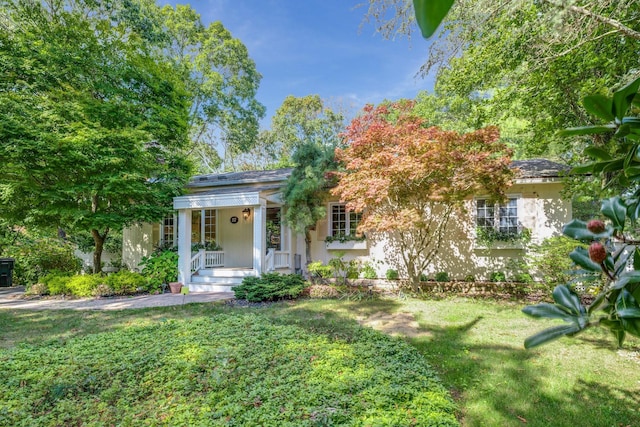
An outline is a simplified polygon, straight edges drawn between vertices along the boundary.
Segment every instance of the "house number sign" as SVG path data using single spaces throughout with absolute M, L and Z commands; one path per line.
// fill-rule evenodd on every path
M 238 222 L 239 220 L 237 216 L 233 216 L 230 218 L 230 222 L 233 224 L 239 223 Z

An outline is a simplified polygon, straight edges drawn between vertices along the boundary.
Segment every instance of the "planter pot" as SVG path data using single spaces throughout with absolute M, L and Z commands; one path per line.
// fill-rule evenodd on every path
M 170 282 L 169 285 L 170 290 L 172 294 L 179 294 L 183 285 L 179 282 Z

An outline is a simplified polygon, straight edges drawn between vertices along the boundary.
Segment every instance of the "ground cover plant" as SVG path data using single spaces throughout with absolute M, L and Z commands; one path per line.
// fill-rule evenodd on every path
M 0 395 L 0 425 L 26 426 L 41 425 L 203 425 L 246 426 L 386 425 L 457 426 L 455 405 L 434 371 L 411 345 L 360 326 L 352 320 L 325 317 L 315 312 L 316 320 L 305 319 L 309 311 L 296 312 L 295 305 L 277 304 L 267 309 L 233 309 L 219 306 L 191 305 L 174 309 L 165 308 L 115 313 L 40 312 L 0 311 L 0 359 L 3 365 L 0 375 L 3 391 Z
M 429 401 L 441 402 L 446 426 L 454 410 L 426 365 L 402 344 L 361 329 L 356 321 L 391 334 L 399 333 L 431 364 L 457 401 L 457 413 L 463 426 L 620 426 L 634 425 L 640 418 L 637 387 L 640 382 L 640 341 L 631 337 L 619 351 L 610 335 L 598 328 L 533 350 L 523 350 L 523 338 L 540 329 L 540 321 L 520 315 L 521 304 L 456 298 L 433 301 L 382 298 L 355 300 L 304 300 L 275 304 L 262 308 L 231 308 L 224 306 L 189 304 L 185 306 L 114 312 L 44 311 L 40 312 L 0 310 L 0 351 L 3 391 L 0 395 L 0 425 L 64 425 L 80 420 L 86 425 L 177 425 L 190 422 L 200 425 L 242 425 L 241 421 L 264 416 L 261 426 L 274 424 L 269 418 L 280 413 L 284 420 L 277 425 L 350 425 L 342 417 L 348 414 L 352 425 L 429 425 L 392 419 L 380 407 L 403 402 L 406 410 L 410 398 L 430 389 Z M 417 418 L 430 409 L 416 397 L 411 414 Z M 215 413 L 232 417 L 213 419 Z M 356 412 L 369 404 L 366 414 Z M 425 381 L 416 384 L 416 373 Z M 378 424 L 372 419 L 382 412 Z

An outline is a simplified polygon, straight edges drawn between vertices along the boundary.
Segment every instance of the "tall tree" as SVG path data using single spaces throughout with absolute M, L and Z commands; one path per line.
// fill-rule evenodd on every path
M 485 110 L 486 123 L 498 123 L 510 117 L 527 122 L 520 132 L 524 155 L 560 156 L 580 162 L 583 145 L 576 146 L 556 136 L 557 129 L 584 123 L 591 119 L 580 107 L 580 99 L 587 93 L 605 93 L 613 84 L 632 79 L 625 73 L 637 67 L 637 51 L 640 46 L 638 16 L 640 4 L 637 0 L 558 1 L 504 0 L 498 2 L 487 0 L 458 0 L 443 22 L 443 30 L 430 46 L 423 73 L 437 66 L 437 90 L 444 95 L 452 93 L 482 105 Z M 407 0 L 370 0 L 369 18 L 375 20 L 384 35 L 411 34 L 414 16 Z
M 340 133 L 344 127 L 344 118 L 342 114 L 326 107 L 319 95 L 309 95 L 302 97 L 295 97 L 290 95 L 286 97 L 282 104 L 276 112 L 271 121 L 271 129 L 262 134 L 265 145 L 269 146 L 275 162 L 281 166 L 291 164 L 292 160 L 291 156 L 300 146 L 311 143 L 321 146 L 337 147 L 340 142 Z
M 173 62 L 162 56 L 149 39 L 128 22 L 113 19 L 108 8 L 110 2 L 78 1 L 70 2 L 60 1 L 42 2 L 5 0 L 0 3 L 0 65 L 0 147 L 3 154 L 3 172 L 0 177 L 0 215 L 14 223 L 33 224 L 89 231 L 95 241 L 94 270 L 100 271 L 103 244 L 110 231 L 138 221 L 157 221 L 165 214 L 174 196 L 180 194 L 191 170 L 186 160 L 189 97 Z
M 285 208 L 285 220 L 296 232 L 304 234 L 306 247 L 306 261 L 308 265 L 311 261 L 311 240 L 310 229 L 326 215 L 326 191 L 333 181 L 331 173 L 337 169 L 334 152 L 343 142 L 340 133 L 343 127 L 343 115 L 325 107 L 318 94 L 300 98 L 288 96 L 276 113 L 272 120 L 272 129 L 264 133 L 264 138 L 274 154 L 278 166 L 294 166 L 293 171 L 287 182 L 284 192 Z
M 486 194 L 497 199 L 503 199 L 513 174 L 509 167 L 509 150 L 498 139 L 498 130 L 492 127 L 465 134 L 425 126 L 425 121 L 414 113 L 414 102 L 400 101 L 396 103 L 365 107 L 363 114 L 352 121 L 345 133 L 347 147 L 335 152 L 345 171 L 338 173 L 339 182 L 330 192 L 348 204 L 346 209 L 364 213 L 358 231 L 368 232 L 368 238 L 375 239 L 383 235 L 388 247 L 389 261 L 403 271 L 414 286 L 418 286 L 421 276 L 437 252 L 447 229 L 452 213 L 464 211 L 464 200 L 474 194 Z

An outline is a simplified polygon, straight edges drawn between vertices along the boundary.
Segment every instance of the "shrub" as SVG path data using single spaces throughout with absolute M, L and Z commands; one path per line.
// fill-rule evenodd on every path
M 336 298 L 341 295 L 338 290 L 333 286 L 321 284 L 317 284 L 309 287 L 305 290 L 305 295 L 307 295 L 311 298 L 321 299 L 326 298 Z
M 473 275 L 469 274 L 464 277 L 464 282 L 475 282 L 475 277 Z
M 424 273 L 421 273 L 420 277 L 420 281 L 422 281 L 423 282 L 428 281 L 428 275 Z
M 368 279 L 376 279 L 377 275 L 376 271 L 372 265 L 368 263 L 365 263 L 362 268 L 362 274 L 363 278 Z
M 105 297 L 114 295 L 114 292 L 112 288 L 108 285 L 104 283 L 99 283 L 93 291 L 93 296 L 98 297 Z
M 49 290 L 47 285 L 43 283 L 36 283 L 29 287 L 25 292 L 25 294 L 30 295 L 36 295 L 40 296 L 47 295 L 49 294 Z
M 236 299 L 245 299 L 251 302 L 271 301 L 283 299 L 290 299 L 297 298 L 305 290 L 305 282 L 301 276 L 292 274 L 284 275 L 277 273 L 266 273 L 259 277 L 248 277 L 244 278 L 242 284 L 233 288 Z
M 568 256 L 576 247 L 580 246 L 586 248 L 587 246 L 577 241 L 565 236 L 555 236 L 544 240 L 540 245 L 532 245 L 529 260 L 530 264 L 539 275 L 543 284 L 551 290 L 558 284 L 568 283 L 574 276 L 570 273 L 576 270 L 574 263 Z
M 120 271 L 106 277 L 106 283 L 112 290 L 114 294 L 121 295 L 136 293 L 139 289 L 147 290 L 147 281 L 143 275 L 138 273 L 132 272 L 125 270 Z
M 322 278 L 330 278 L 332 275 L 332 269 L 329 265 L 325 265 L 320 261 L 316 261 L 309 264 L 307 268 L 309 272 L 313 277 Z
M 506 280 L 506 276 L 504 272 L 491 272 L 489 279 L 490 282 L 505 282 Z
M 38 282 L 40 278 L 54 271 L 65 272 L 63 273 L 74 274 L 81 270 L 81 260 L 74 255 L 74 246 L 69 244 L 64 244 L 59 239 L 45 238 L 38 238 L 34 240 L 27 238 L 22 238 L 13 246 L 8 249 L 4 255 L 15 259 L 13 278 L 13 285 L 29 286 Z
M 385 277 L 389 280 L 397 280 L 399 277 L 397 270 L 393 269 L 388 269 L 385 274 Z
M 40 283 L 47 287 L 51 295 L 63 295 L 71 293 L 67 286 L 68 283 L 71 278 L 71 276 L 58 272 L 54 272 L 44 276 L 40 278 Z
M 514 276 L 514 281 L 519 283 L 530 284 L 534 282 L 533 279 L 529 273 L 519 273 Z
M 70 278 L 66 284 L 68 292 L 73 295 L 81 297 L 86 297 L 94 295 L 94 291 L 98 285 L 102 284 L 105 278 L 99 274 L 93 275 L 77 275 Z
M 178 255 L 176 251 L 164 249 L 154 252 L 151 256 L 143 258 L 141 262 L 143 267 L 142 274 L 147 278 L 148 292 L 159 292 L 162 288 L 162 284 L 176 281 L 178 276 Z
M 449 282 L 450 280 L 449 276 L 447 272 L 438 272 L 437 274 L 436 272 L 435 278 L 436 282 Z

